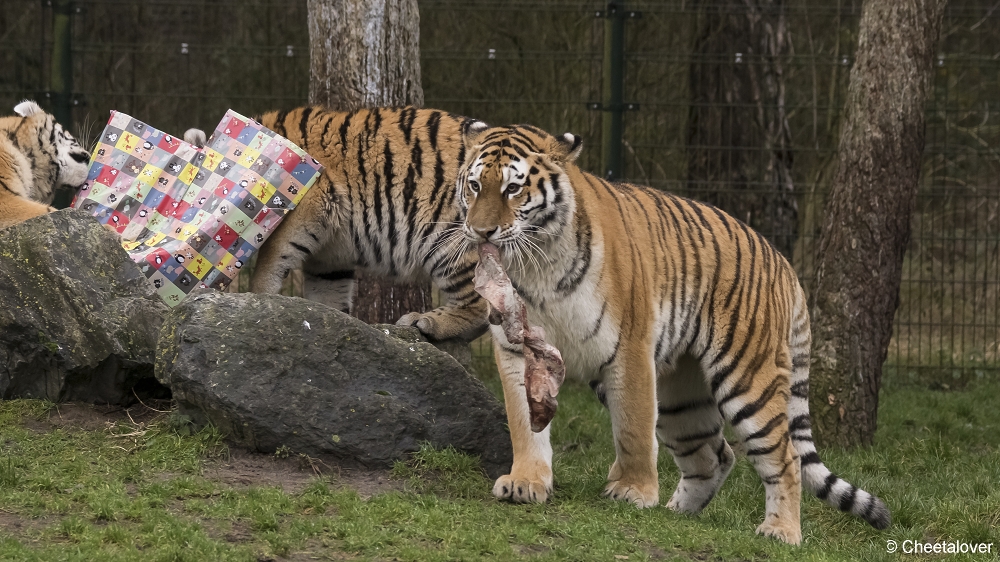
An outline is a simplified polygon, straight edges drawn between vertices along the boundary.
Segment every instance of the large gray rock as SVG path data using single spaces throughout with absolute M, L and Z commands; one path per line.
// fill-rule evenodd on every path
M 152 383 L 154 356 L 160 324 L 167 308 L 121 246 L 118 237 L 83 212 L 67 209 L 23 222 L 0 232 L 0 398 L 26 397 L 62 401 L 82 401 L 100 403 L 127 403 L 134 400 L 133 387 L 144 381 Z
M 417 449 L 423 440 L 439 447 L 449 446 L 479 456 L 486 471 L 495 476 L 508 470 L 513 456 L 503 407 L 480 382 L 468 374 L 452 357 L 419 339 L 415 329 L 398 332 L 411 342 L 389 335 L 399 328 L 376 328 L 319 303 L 275 295 L 231 294 L 200 291 L 191 295 L 166 316 L 161 330 L 155 376 L 170 388 L 181 413 L 200 423 L 210 422 L 238 443 L 267 454 L 284 446 L 293 452 L 374 466 L 387 466 Z

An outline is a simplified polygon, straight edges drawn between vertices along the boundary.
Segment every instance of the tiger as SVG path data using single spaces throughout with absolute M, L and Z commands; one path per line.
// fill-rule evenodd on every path
M 544 327 L 547 340 L 561 350 L 568 375 L 588 380 L 610 413 L 616 458 L 609 470 L 603 496 L 645 507 L 658 505 L 657 438 L 672 455 L 681 477 L 666 507 L 687 514 L 699 514 L 717 493 L 733 466 L 736 457 L 722 430 L 727 421 L 765 486 L 766 514 L 756 532 L 797 546 L 801 542 L 800 499 L 802 483 L 817 497 L 884 530 L 890 524 L 890 513 L 882 500 L 834 475 L 820 460 L 812 436 L 808 404 L 808 376 L 811 336 L 806 298 L 792 266 L 764 237 L 715 207 L 644 186 L 608 181 L 581 170 L 574 162 L 582 150 L 581 138 L 570 133 L 556 137 L 530 125 L 491 128 L 466 134 L 467 154 L 458 175 L 455 199 L 462 213 L 464 242 L 456 252 L 488 242 L 498 247 L 512 284 L 526 305 L 528 323 Z M 545 502 L 553 493 L 552 450 L 549 427 L 536 434 L 530 430 L 521 346 L 508 343 L 500 325 L 491 326 L 495 359 L 501 378 L 514 456 L 511 472 L 494 481 L 493 496 L 516 502 Z
M 320 178 L 261 247 L 249 289 L 257 293 L 279 293 L 283 278 L 294 269 L 305 271 L 305 297 L 350 312 L 356 268 L 381 277 L 414 281 L 430 279 L 448 303 L 428 312 L 411 312 L 398 319 L 397 324 L 417 327 L 431 341 L 458 339 L 470 341 L 487 331 L 486 305 L 473 288 L 472 277 L 478 259 L 475 252 L 455 253 L 452 247 L 461 241 L 460 220 L 454 201 L 454 186 L 465 149 L 464 135 L 487 128 L 484 122 L 438 110 L 410 107 L 362 109 L 348 113 L 311 106 L 268 112 L 256 119 L 264 126 L 291 141 L 316 158 L 326 168 Z M 204 134 L 190 129 L 184 138 L 204 143 Z
M 90 154 L 77 141 L 51 114 L 47 113 L 35 101 L 25 100 L 14 107 L 15 116 L 0 117 L 0 230 L 31 218 L 56 210 L 49 206 L 55 195 L 55 189 L 65 187 L 76 188 L 85 182 L 89 171 Z

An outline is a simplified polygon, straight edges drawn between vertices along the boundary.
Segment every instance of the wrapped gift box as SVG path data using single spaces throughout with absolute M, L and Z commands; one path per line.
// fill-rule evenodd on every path
M 72 205 L 87 212 L 121 235 L 123 245 L 169 306 L 177 305 L 196 286 L 225 289 L 287 214 L 292 211 L 318 178 L 323 166 L 297 146 L 253 120 L 229 110 L 202 150 L 118 111 L 113 113 L 92 155 L 89 177 Z

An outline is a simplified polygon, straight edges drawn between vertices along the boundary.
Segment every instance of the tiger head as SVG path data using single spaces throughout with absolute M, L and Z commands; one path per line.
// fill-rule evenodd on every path
M 54 190 L 61 187 L 76 188 L 85 182 L 88 176 L 90 155 L 62 125 L 58 123 L 52 115 L 47 113 L 34 101 L 24 101 L 15 106 L 14 111 L 20 118 L 11 117 L 1 120 L 0 126 L 16 147 L 31 164 L 33 180 L 30 193 L 25 193 L 29 198 L 39 202 L 50 203 L 54 196 Z
M 470 129 L 466 135 L 466 157 L 457 178 L 457 200 L 465 215 L 462 231 L 467 241 L 476 244 L 488 241 L 499 247 L 507 246 L 517 251 L 524 250 L 560 232 L 575 211 L 575 198 L 567 171 L 574 163 L 582 148 L 582 138 L 570 133 L 555 137 L 528 124 L 508 127 Z

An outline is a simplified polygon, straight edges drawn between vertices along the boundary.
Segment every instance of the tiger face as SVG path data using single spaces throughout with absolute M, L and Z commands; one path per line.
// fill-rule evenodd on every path
M 35 102 L 25 101 L 14 107 L 15 115 L 0 118 L 0 182 L 6 189 L 0 191 L 0 228 L 4 228 L 35 216 L 41 215 L 52 210 L 48 205 L 53 200 L 56 189 L 62 187 L 77 188 L 86 181 L 89 168 L 89 154 L 51 115 L 44 112 Z
M 565 165 L 574 161 L 582 148 L 581 138 L 570 133 L 555 137 L 533 127 L 521 126 L 517 128 L 500 127 L 471 133 L 466 138 L 469 157 L 459 171 L 457 183 L 457 199 L 466 216 L 462 228 L 467 242 L 476 244 L 488 241 L 498 246 L 511 248 L 516 253 L 524 253 L 532 245 L 558 231 L 572 216 L 574 209 L 573 191 L 565 170 Z
M 44 203 L 50 203 L 54 196 L 54 190 L 58 188 L 76 188 L 85 182 L 88 174 L 90 155 L 78 142 L 52 115 L 47 113 L 34 101 L 25 101 L 15 106 L 14 111 L 21 119 L 16 124 L 12 121 L 4 123 L 14 146 L 30 161 L 33 172 L 33 180 L 25 195 L 32 200 Z

